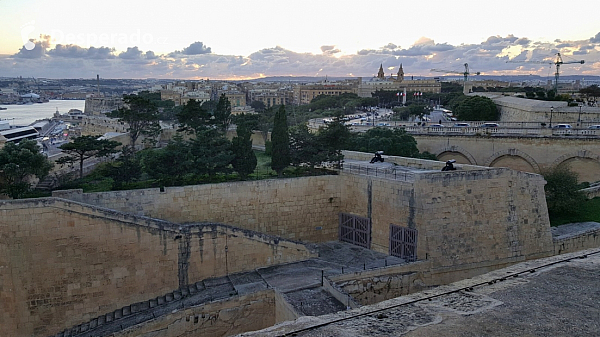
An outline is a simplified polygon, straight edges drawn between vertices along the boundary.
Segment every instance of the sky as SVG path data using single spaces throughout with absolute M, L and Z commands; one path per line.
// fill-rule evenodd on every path
M 561 67 L 561 75 L 600 75 L 600 25 L 596 24 L 599 6 L 597 0 L 546 1 L 432 0 L 411 1 L 399 0 L 211 0 L 150 1 L 128 0 L 79 1 L 65 0 L 0 0 L 0 76 L 63 78 L 93 78 L 98 74 L 104 78 L 243 79 L 273 76 L 319 76 L 370 77 L 376 74 L 381 63 L 387 75 L 397 72 L 401 63 L 407 76 L 437 76 L 445 74 L 430 69 L 463 71 L 467 62 L 471 71 L 491 75 L 529 74 L 554 77 L 556 53 L 561 53 L 565 62 L 585 60 L 584 64 L 566 64 Z

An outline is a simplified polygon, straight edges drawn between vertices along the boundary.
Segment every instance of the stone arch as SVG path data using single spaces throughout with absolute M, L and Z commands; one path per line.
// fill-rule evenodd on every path
M 588 150 L 581 150 L 565 154 L 557 158 L 553 163 L 552 167 L 557 167 L 563 165 L 568 165 L 572 171 L 578 174 L 580 182 L 584 181 L 593 182 L 600 180 L 600 156 Z
M 504 158 L 511 157 L 515 157 L 522 161 L 525 164 L 532 168 L 531 169 L 527 169 L 516 167 L 508 167 L 510 168 L 529 172 L 538 173 L 540 172 L 540 168 L 534 158 L 523 152 L 517 149 L 512 148 L 496 152 L 489 157 L 485 161 L 484 166 L 492 167 L 496 163 L 497 163 Z M 518 165 L 518 163 L 514 163 Z
M 459 146 L 451 145 L 452 146 L 447 146 L 435 152 L 436 157 L 440 160 L 456 159 L 458 163 L 464 164 L 477 165 L 477 163 L 473 155 L 472 155 L 465 149 Z M 452 153 L 456 153 L 462 157 L 457 159 L 455 158 L 451 158 L 449 157 L 445 158 L 445 154 L 449 154 Z M 465 159 L 463 160 L 469 162 L 463 162 L 459 159 Z

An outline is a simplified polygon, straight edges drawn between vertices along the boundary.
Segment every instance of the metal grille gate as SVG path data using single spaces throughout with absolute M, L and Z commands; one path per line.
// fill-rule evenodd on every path
M 389 252 L 390 255 L 402 258 L 408 262 L 416 261 L 417 249 L 417 238 L 418 230 L 391 224 L 390 223 Z
M 370 219 L 347 213 L 340 213 L 339 218 L 339 240 L 345 242 L 351 243 L 362 247 L 370 249 L 371 239 L 371 223 Z

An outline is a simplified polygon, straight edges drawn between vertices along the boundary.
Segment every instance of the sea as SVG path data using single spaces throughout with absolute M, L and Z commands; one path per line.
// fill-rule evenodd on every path
M 31 124 L 38 120 L 51 118 L 55 113 L 58 110 L 60 114 L 66 114 L 71 109 L 76 109 L 84 111 L 85 104 L 85 100 L 50 100 L 49 102 L 43 103 L 38 103 L 19 105 L 0 105 L 3 107 L 8 109 L 6 110 L 0 110 L 0 120 L 9 120 L 10 127 L 19 126 L 26 126 Z

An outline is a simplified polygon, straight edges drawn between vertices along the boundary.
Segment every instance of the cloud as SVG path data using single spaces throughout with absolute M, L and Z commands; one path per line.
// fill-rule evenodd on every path
M 100 59 L 110 59 L 115 57 L 113 53 L 114 49 L 106 47 L 101 47 L 97 48 L 95 47 L 85 48 L 75 45 L 71 44 L 67 45 L 57 44 L 55 48 L 48 51 L 47 54 L 54 57 L 75 58 Z
M 192 55 L 207 54 L 211 53 L 211 48 L 209 47 L 204 46 L 203 42 L 194 42 L 187 47 L 183 49 L 182 54 L 187 55 Z
M 51 39 L 50 35 L 40 35 L 40 40 L 32 39 L 28 40 L 32 43 L 27 43 L 15 54 L 12 56 L 19 58 L 33 59 L 42 57 L 45 55 L 46 51 L 50 46 Z
M 128 47 L 126 51 L 119 54 L 118 57 L 124 59 L 139 59 L 142 57 L 142 53 L 137 46 L 133 47 Z
M 595 37 L 590 38 L 589 42 L 594 43 L 600 43 L 600 32 L 598 33 L 594 36 Z
M 342 51 L 339 49 L 335 48 L 335 45 L 328 45 L 330 46 L 325 45 L 320 48 L 323 53 L 324 54 L 329 55 L 333 55 L 337 53 L 339 53 Z
M 143 51 L 136 47 L 130 47 L 119 53 L 108 47 L 95 47 L 85 48 L 75 45 L 57 45 L 52 49 L 47 38 L 36 41 L 33 50 L 20 49 L 15 55 L 0 57 L 0 73 L 6 76 L 30 76 L 56 78 L 85 77 L 98 72 L 105 78 L 117 77 L 122 78 L 255 78 L 263 76 L 326 76 L 339 76 L 368 77 L 376 75 L 381 63 L 386 69 L 386 73 L 396 73 L 401 62 L 407 75 L 438 75 L 429 71 L 433 68 L 462 71 L 466 62 L 473 71 L 503 73 L 507 74 L 530 73 L 547 76 L 549 67 L 552 69 L 556 53 L 560 51 L 564 57 L 582 55 L 586 60 L 585 64 L 577 67 L 577 73 L 597 74 L 600 63 L 591 61 L 600 59 L 600 52 L 590 40 L 541 42 L 522 37 L 508 36 L 490 36 L 479 43 L 455 45 L 444 43 L 436 43 L 432 38 L 422 37 L 407 49 L 391 42 L 375 49 L 363 49 L 351 54 L 342 54 L 335 45 L 322 45 L 319 53 L 298 53 L 280 46 L 261 49 L 247 56 L 215 54 L 201 42 L 194 42 L 182 50 L 159 55 L 151 51 Z M 509 60 L 517 61 L 537 61 L 542 63 L 505 63 Z M 576 67 L 565 67 L 563 71 L 567 74 Z

